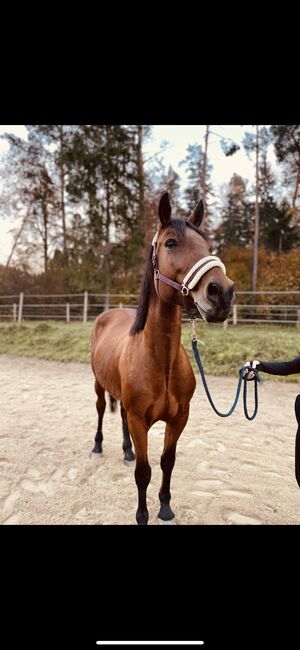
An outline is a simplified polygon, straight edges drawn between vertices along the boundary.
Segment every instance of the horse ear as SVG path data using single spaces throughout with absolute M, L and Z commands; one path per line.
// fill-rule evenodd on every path
M 171 206 L 168 192 L 167 192 L 162 195 L 162 196 L 160 200 L 159 207 L 159 216 L 162 226 L 166 226 L 169 222 L 171 218 Z
M 196 227 L 199 227 L 202 221 L 204 213 L 204 204 L 202 198 L 193 211 L 189 219 Z

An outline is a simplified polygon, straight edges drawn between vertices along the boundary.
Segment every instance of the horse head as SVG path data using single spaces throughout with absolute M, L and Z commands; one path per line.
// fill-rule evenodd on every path
M 212 254 L 212 244 L 207 236 L 200 228 L 204 213 L 204 207 L 202 199 L 198 204 L 190 216 L 188 220 L 176 219 L 171 219 L 171 207 L 168 192 L 161 197 L 159 208 L 159 215 L 161 226 L 152 241 L 153 251 L 152 259 L 156 292 L 164 302 L 180 304 L 186 307 L 190 317 L 194 317 L 200 313 L 203 319 L 209 322 L 221 322 L 227 319 L 232 304 L 234 288 L 233 283 L 226 275 L 226 270 L 224 265 L 218 257 Z

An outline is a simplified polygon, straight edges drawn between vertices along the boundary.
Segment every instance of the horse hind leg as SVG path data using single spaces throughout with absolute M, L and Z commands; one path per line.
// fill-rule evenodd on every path
M 103 418 L 106 406 L 105 395 L 105 391 L 96 380 L 95 385 L 95 391 L 97 395 L 97 399 L 96 406 L 98 414 L 98 425 L 97 432 L 95 438 L 95 444 L 92 450 L 91 454 L 91 458 L 99 458 L 102 453 L 102 444 L 103 440 L 102 425 Z
M 132 450 L 132 443 L 128 427 L 127 416 L 126 412 L 122 403 L 121 404 L 122 429 L 123 433 L 123 442 L 122 446 L 124 454 L 124 462 L 131 462 L 135 460 L 135 455 Z

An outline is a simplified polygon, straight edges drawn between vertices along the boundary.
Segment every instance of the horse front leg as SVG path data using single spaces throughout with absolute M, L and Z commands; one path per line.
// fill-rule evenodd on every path
M 157 517 L 163 521 L 171 521 L 175 516 L 170 506 L 171 495 L 170 490 L 171 475 L 175 463 L 177 442 L 187 422 L 189 414 L 189 406 L 187 410 L 171 422 L 166 424 L 164 444 L 164 448 L 161 458 L 161 467 L 163 475 L 159 496 L 161 507 Z
M 148 461 L 147 448 L 148 428 L 141 419 L 128 413 L 127 414 L 128 427 L 134 443 L 136 459 L 135 476 L 136 483 L 138 490 L 138 508 L 136 514 L 136 520 L 139 525 L 147 525 L 149 517 L 147 506 L 146 496 L 147 488 L 149 484 L 151 476 L 151 468 Z

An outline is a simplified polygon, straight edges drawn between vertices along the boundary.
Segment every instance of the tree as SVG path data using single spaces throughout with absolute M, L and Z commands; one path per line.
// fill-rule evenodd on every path
M 271 133 L 265 126 L 260 128 L 256 124 L 256 131 L 255 135 L 251 133 L 246 133 L 243 142 L 246 152 L 249 154 L 255 150 L 255 207 L 254 230 L 253 253 L 252 289 L 252 290 L 256 292 L 258 271 L 258 255 L 260 231 L 260 213 L 259 202 L 261 186 L 262 186 L 261 178 L 265 170 L 267 170 L 267 149 L 271 141 Z
M 207 170 L 208 162 L 207 160 L 208 156 L 207 152 L 208 152 L 209 127 L 209 125 L 206 126 L 205 139 L 205 143 L 203 159 L 203 163 L 201 171 L 201 186 L 202 192 L 200 193 L 199 191 L 199 199 L 202 198 L 203 200 L 204 206 L 206 209 L 206 192 L 207 186 L 206 188 L 207 178 Z
M 251 206 L 247 200 L 247 193 L 246 182 L 240 175 L 233 174 L 228 186 L 225 196 L 224 205 L 221 211 L 221 223 L 215 231 L 215 235 L 218 242 L 218 246 L 219 250 L 223 250 L 229 246 L 247 246 L 251 242 L 252 214 Z
M 145 248 L 143 258 L 143 262 L 145 262 L 149 252 L 149 248 L 151 245 L 152 239 L 158 227 L 158 207 L 161 196 L 163 192 L 169 192 L 172 208 L 172 218 L 186 218 L 186 210 L 182 209 L 181 198 L 180 177 L 170 165 L 167 170 L 159 151 L 151 158 L 151 165 L 147 164 L 145 176 Z M 141 271 L 144 272 L 144 264 Z
M 66 269 L 68 265 L 67 231 L 66 216 L 66 191 L 65 191 L 67 171 L 66 164 L 66 155 L 69 144 L 70 136 L 72 132 L 72 127 L 61 125 L 25 125 L 29 132 L 35 135 L 35 137 L 41 139 L 44 144 L 51 146 L 51 154 L 55 163 L 56 173 L 55 181 L 57 185 L 59 198 L 58 203 L 61 218 L 63 249 L 63 265 Z M 52 148 L 54 145 L 54 151 Z
M 252 194 L 247 191 L 246 183 L 239 175 L 233 174 L 225 194 L 224 205 L 221 211 L 221 222 L 215 232 L 219 250 L 224 251 L 228 246 L 249 247 L 253 239 L 253 226 L 255 211 L 255 204 L 250 199 Z M 259 177 L 262 183 L 260 209 L 260 243 L 265 246 L 266 251 L 273 251 L 282 252 L 287 251 L 299 244 L 299 228 L 292 223 L 292 209 L 285 200 L 279 206 L 270 192 L 273 187 L 273 177 L 265 174 Z
M 282 201 L 281 205 L 278 206 L 272 197 L 268 195 L 262 202 L 260 208 L 260 213 L 261 233 L 260 240 L 265 246 L 267 250 L 282 253 L 290 250 L 300 244 L 300 230 L 298 226 L 293 223 L 293 210 L 286 200 Z
M 265 246 L 267 250 L 280 252 L 289 250 L 299 242 L 297 230 L 292 223 L 292 211 L 286 199 L 279 206 L 275 200 L 274 194 L 276 179 L 271 169 L 267 156 L 267 148 L 271 141 L 270 132 L 263 127 L 260 130 L 260 148 L 259 171 L 258 179 L 259 183 L 259 192 L 260 204 L 259 208 L 260 218 L 260 242 Z
M 68 176 L 67 191 L 75 206 L 82 206 L 87 217 L 87 225 L 89 233 L 89 254 L 95 261 L 95 266 L 101 267 L 101 284 L 106 293 L 110 291 L 112 276 L 116 277 L 117 260 L 113 250 L 118 246 L 119 251 L 122 249 L 119 259 L 119 266 L 123 266 L 124 275 L 133 273 L 133 264 L 138 265 L 137 260 L 143 226 L 139 221 L 140 209 L 140 171 L 138 157 L 137 129 L 118 125 L 83 125 L 76 128 L 67 156 Z
M 144 222 L 144 186 L 145 182 L 144 177 L 143 154 L 142 148 L 143 142 L 143 125 L 137 125 L 137 168 L 138 175 L 139 197 L 139 220 L 141 224 Z
M 39 257 L 42 249 L 44 271 L 47 275 L 50 252 L 56 241 L 56 222 L 57 196 L 51 173 L 51 161 L 39 138 L 31 133 L 27 141 L 9 134 L 4 136 L 11 145 L 7 155 L 4 172 L 10 189 L 15 191 L 6 197 L 6 206 L 16 211 L 18 215 L 23 213 L 22 223 L 15 236 L 14 246 L 8 261 L 10 262 L 13 252 L 18 249 L 20 255 L 24 254 L 28 258 L 30 254 L 35 254 Z
M 281 253 L 267 251 L 264 246 L 260 246 L 259 251 L 259 262 L 258 289 L 263 290 L 278 291 L 278 288 L 285 291 L 299 290 L 300 276 L 299 253 L 296 249 Z M 252 260 L 253 254 L 252 247 L 227 246 L 222 254 L 222 259 L 225 263 L 228 276 L 233 280 L 237 291 L 251 291 L 251 280 Z M 283 296 L 272 296 L 262 295 L 260 301 L 274 303 L 283 301 Z M 259 301 L 261 297 L 255 296 L 255 302 Z M 247 296 L 243 296 L 243 302 L 247 302 Z M 249 296 L 249 303 L 253 301 L 252 296 Z
M 144 266 L 149 253 L 149 248 L 151 245 L 152 239 L 158 227 L 158 207 L 160 198 L 164 189 L 164 184 L 165 168 L 161 156 L 158 157 L 154 156 L 150 159 L 152 163 L 147 162 L 147 166 L 145 170 L 145 223 L 144 236 L 145 250 L 144 248 L 141 270 L 141 277 L 144 272 Z
M 186 158 L 178 164 L 184 167 L 188 175 L 188 185 L 184 191 L 184 195 L 189 215 L 199 201 L 199 197 L 202 187 L 202 194 L 204 190 L 203 180 L 205 177 L 206 213 L 207 211 L 206 222 L 206 230 L 211 229 L 211 223 L 209 217 L 209 209 L 207 203 L 207 196 L 212 194 L 212 186 L 210 181 L 212 166 L 206 162 L 205 174 L 204 171 L 204 165 L 205 157 L 201 145 L 195 144 L 188 146 Z
M 167 174 L 164 171 L 161 181 L 161 187 L 163 187 L 165 192 L 169 193 L 172 206 L 172 218 L 179 218 L 183 216 L 184 212 L 180 204 L 181 199 L 180 198 L 180 178 L 171 165 L 168 168 Z
M 252 291 L 256 291 L 257 286 L 258 264 L 259 236 L 259 166 L 259 128 L 257 124 L 255 140 L 253 134 L 246 133 L 244 140 L 244 144 L 246 151 L 250 152 L 251 150 L 255 149 L 255 210 L 254 231 L 253 254 L 252 286 Z
M 274 125 L 270 128 L 274 138 L 275 149 L 278 161 L 285 164 L 286 171 L 287 183 L 290 184 L 292 178 L 293 180 L 294 186 L 292 198 L 292 208 L 296 215 L 297 202 L 299 194 L 300 176 L 300 125 Z

